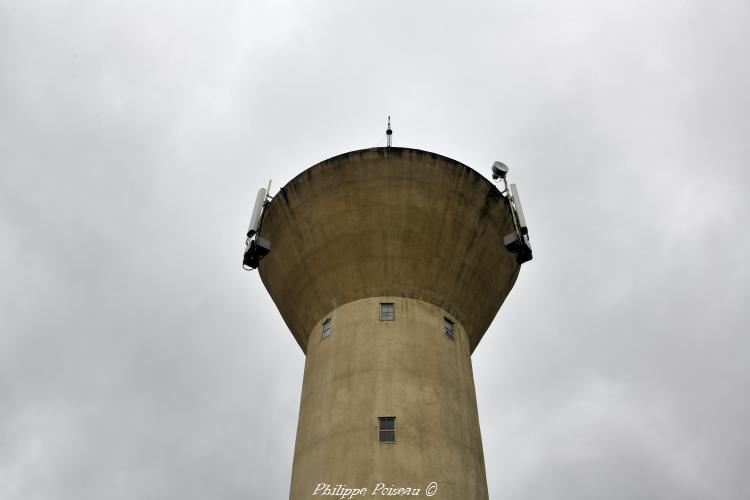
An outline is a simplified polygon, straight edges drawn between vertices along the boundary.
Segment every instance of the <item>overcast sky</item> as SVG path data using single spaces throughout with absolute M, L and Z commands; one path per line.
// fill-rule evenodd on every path
M 456 159 L 487 175 L 494 159 L 506 162 L 523 198 L 535 259 L 523 266 L 518 282 L 473 357 L 490 498 L 512 500 L 747 499 L 750 495 L 750 264 L 750 201 L 750 4 L 746 1 L 509 1 L 475 2 L 397 1 L 28 1 L 0 0 L 0 496 L 3 500 L 282 499 L 288 495 L 304 358 L 258 278 L 241 270 L 243 238 L 256 190 L 273 178 L 272 193 L 305 168 L 344 151 L 384 145 L 386 116 L 393 116 L 394 145 L 424 149 Z

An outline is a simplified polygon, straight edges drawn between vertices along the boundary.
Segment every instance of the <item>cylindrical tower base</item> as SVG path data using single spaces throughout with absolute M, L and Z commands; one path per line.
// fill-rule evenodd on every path
M 344 304 L 320 319 L 309 334 L 290 495 L 293 500 L 321 497 L 326 488 L 321 486 L 367 489 L 367 497 L 380 487 L 379 496 L 385 488 L 419 488 L 423 497 L 428 485 L 434 482 L 437 489 L 433 499 L 484 499 L 488 497 L 470 354 L 470 340 L 460 322 L 444 310 L 424 301 L 400 297 L 373 297 Z M 395 435 L 379 433 L 380 418 L 394 417 Z M 393 320 L 389 314 L 390 306 L 386 305 L 381 320 L 381 304 L 392 304 Z

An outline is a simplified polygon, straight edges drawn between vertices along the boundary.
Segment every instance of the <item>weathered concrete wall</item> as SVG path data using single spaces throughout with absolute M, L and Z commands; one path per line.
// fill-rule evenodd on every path
M 373 489 L 381 482 L 397 488 L 420 488 L 423 498 L 427 485 L 434 481 L 438 489 L 434 499 L 487 499 L 487 489 L 470 357 L 514 283 L 520 269 L 514 256 L 503 247 L 503 237 L 514 230 L 509 204 L 491 183 L 468 167 L 451 159 L 419 150 L 396 148 L 377 148 L 339 155 L 306 170 L 281 189 L 267 208 L 259 234 L 272 242 L 271 252 L 259 263 L 260 276 L 295 338 L 307 355 L 290 496 L 294 500 L 311 498 L 318 483 Z M 378 444 L 378 417 L 396 416 L 396 444 Z M 396 303 L 396 321 L 379 321 L 379 304 L 384 301 Z M 454 341 L 444 335 L 444 316 L 455 321 Z M 331 336 L 321 341 L 322 323 L 328 317 L 332 322 Z
M 504 248 L 502 238 L 513 230 L 511 214 L 507 202 L 490 182 L 467 166 L 445 157 L 423 151 L 403 148 L 376 148 L 343 154 L 320 163 L 303 172 L 280 190 L 267 208 L 260 233 L 272 242 L 272 251 L 259 263 L 260 276 L 302 350 L 307 350 L 308 333 L 319 319 L 343 304 L 367 297 L 392 295 L 420 299 L 443 309 L 461 321 L 468 334 L 471 352 L 476 347 L 516 279 L 519 268 L 513 255 Z
M 429 482 L 437 482 L 436 499 L 471 500 L 488 498 L 468 336 L 459 322 L 440 308 L 423 301 L 398 297 L 375 297 L 348 303 L 320 318 L 310 330 L 295 451 L 290 498 L 294 500 L 313 498 L 312 494 L 319 483 L 368 489 L 368 497 L 379 482 L 387 486 L 420 488 L 422 499 Z M 396 444 L 378 443 L 378 420 L 380 416 L 396 416 Z M 395 303 L 395 321 L 379 321 L 380 302 Z M 444 317 L 454 320 L 454 340 L 444 334 Z M 331 335 L 321 340 L 322 324 L 326 318 L 331 318 Z

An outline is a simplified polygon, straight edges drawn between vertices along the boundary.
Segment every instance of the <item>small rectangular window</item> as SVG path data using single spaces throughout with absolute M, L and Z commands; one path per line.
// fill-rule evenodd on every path
M 450 320 L 448 318 L 444 318 L 444 327 L 445 335 L 452 339 L 454 338 L 454 323 Z
M 329 318 L 323 322 L 322 329 L 322 339 L 324 339 L 330 335 L 331 325 L 331 319 Z
M 391 321 L 395 320 L 395 308 L 393 303 L 380 303 L 380 321 Z
M 384 443 L 395 443 L 395 417 L 379 417 L 379 442 Z

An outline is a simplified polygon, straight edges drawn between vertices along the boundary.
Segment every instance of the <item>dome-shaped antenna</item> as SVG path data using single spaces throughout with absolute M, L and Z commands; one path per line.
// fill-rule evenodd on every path
M 493 180 L 497 180 L 499 178 L 504 180 L 509 170 L 508 166 L 503 163 L 499 161 L 495 161 L 492 167 L 492 176 Z

